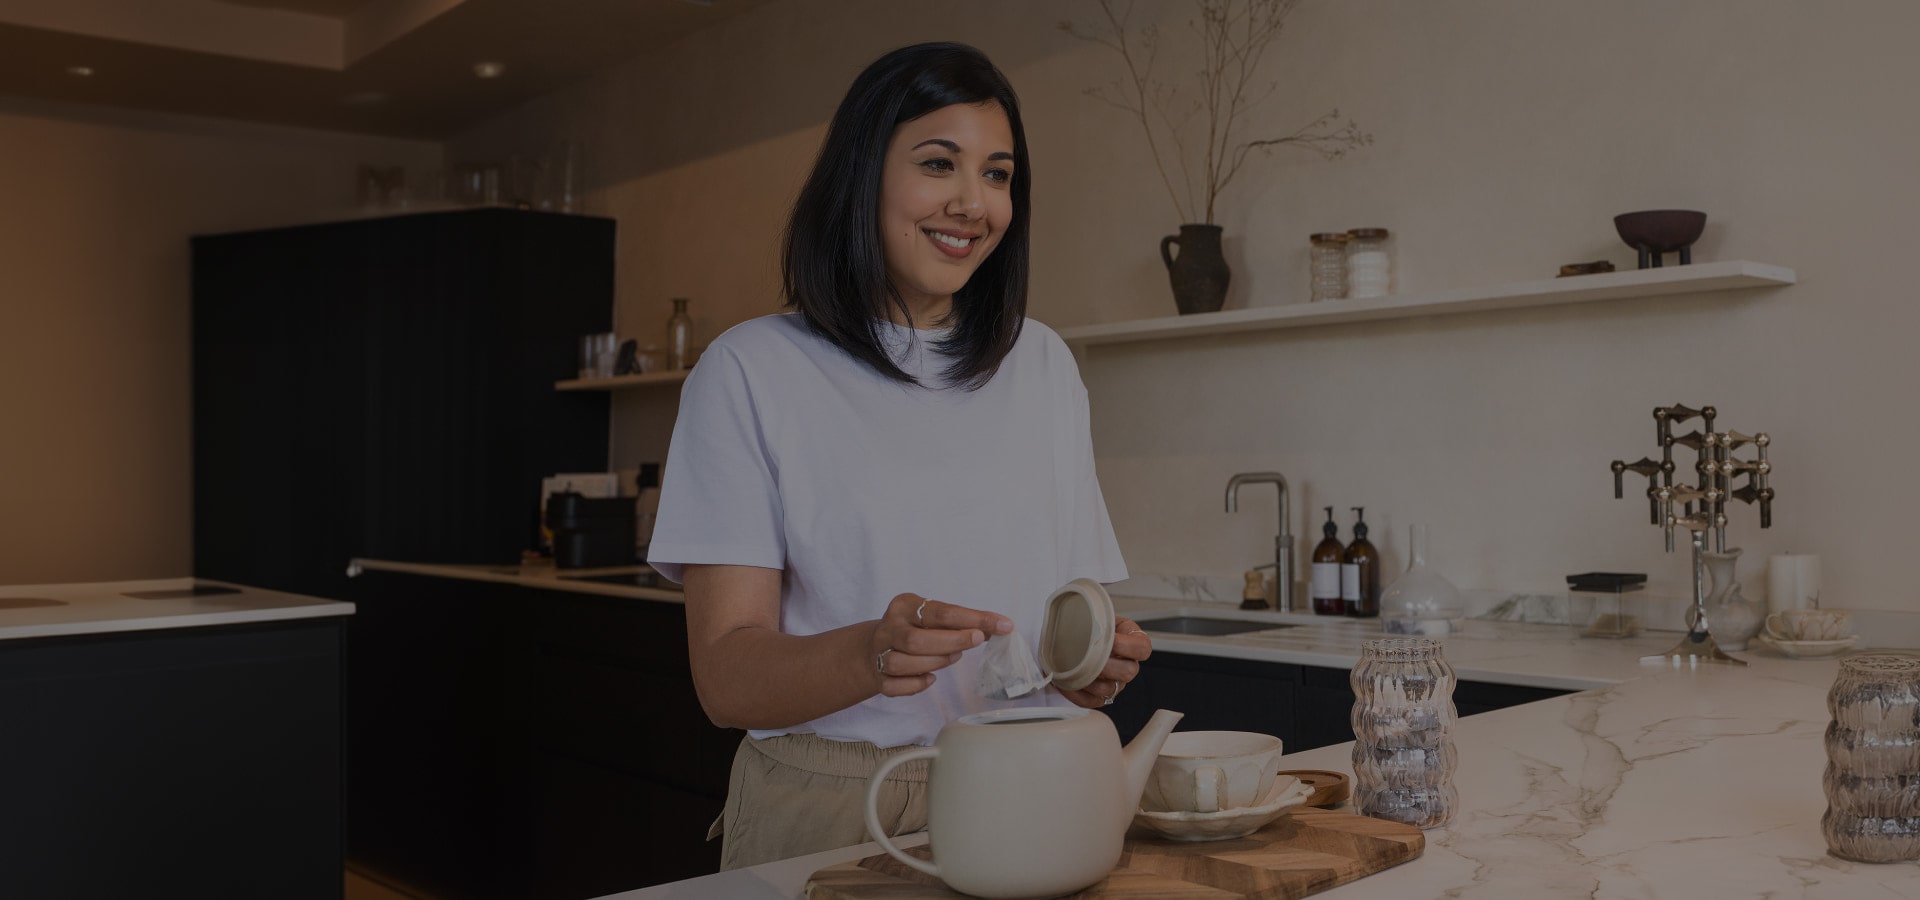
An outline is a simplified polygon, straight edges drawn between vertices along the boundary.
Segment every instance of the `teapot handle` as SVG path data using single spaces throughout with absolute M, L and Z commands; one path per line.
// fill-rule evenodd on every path
M 908 855 L 891 843 L 877 815 L 877 804 L 879 793 L 889 772 L 898 766 L 910 761 L 935 758 L 938 754 L 938 747 L 926 747 L 893 755 L 885 760 L 871 776 L 865 800 L 864 811 L 867 827 L 871 836 L 889 855 L 913 868 L 937 878 L 942 877 L 938 868 L 934 863 Z

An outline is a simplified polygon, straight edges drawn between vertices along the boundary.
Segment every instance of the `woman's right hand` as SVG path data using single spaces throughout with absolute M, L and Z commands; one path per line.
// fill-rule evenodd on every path
M 1006 616 L 933 600 L 911 593 L 899 594 L 891 600 L 884 615 L 876 621 L 870 642 L 871 657 L 878 693 L 887 696 L 905 696 L 922 692 L 934 683 L 934 672 L 958 662 L 963 652 L 984 643 L 989 635 L 1012 633 L 1013 623 Z

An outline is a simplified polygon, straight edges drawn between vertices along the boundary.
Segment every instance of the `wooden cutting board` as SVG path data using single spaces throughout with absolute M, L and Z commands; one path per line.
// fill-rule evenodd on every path
M 1138 830 L 1130 833 L 1118 867 L 1106 880 L 1072 896 L 1082 900 L 1199 898 L 1277 900 L 1307 896 L 1413 859 L 1424 851 L 1424 835 L 1414 827 L 1339 811 L 1301 808 L 1242 839 L 1193 843 L 1168 841 Z M 820 870 L 807 882 L 807 900 L 873 900 L 877 898 L 965 898 L 932 878 L 883 854 Z M 924 859 L 931 855 L 924 847 L 905 851 Z

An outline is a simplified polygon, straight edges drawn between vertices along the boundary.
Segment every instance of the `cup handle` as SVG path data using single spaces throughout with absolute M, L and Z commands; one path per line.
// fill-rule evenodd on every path
M 877 815 L 878 796 L 888 773 L 898 766 L 914 760 L 935 758 L 938 754 L 938 747 L 926 747 L 893 755 L 884 761 L 871 777 L 864 804 L 864 815 L 870 835 L 889 855 L 915 869 L 937 878 L 942 878 L 938 867 L 933 863 L 906 854 L 891 842 Z
M 1195 781 L 1195 800 L 1198 812 L 1207 813 L 1217 812 L 1228 806 L 1226 795 L 1227 781 L 1221 768 L 1208 766 L 1196 769 L 1194 773 Z
M 1776 620 L 1781 617 L 1781 613 L 1775 612 L 1766 617 L 1764 626 L 1767 636 L 1775 641 L 1792 640 L 1782 635 L 1776 627 Z

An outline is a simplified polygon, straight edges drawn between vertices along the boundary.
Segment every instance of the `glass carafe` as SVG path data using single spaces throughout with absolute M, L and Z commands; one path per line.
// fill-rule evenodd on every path
M 1920 656 L 1901 653 L 1867 653 L 1844 658 L 1827 700 L 1832 719 L 1824 737 L 1829 760 L 1822 781 L 1828 805 L 1820 825 L 1833 856 L 1864 862 L 1884 862 L 1920 859 L 1920 724 Z
M 1428 525 L 1415 524 L 1410 527 L 1410 561 L 1406 571 L 1382 593 L 1380 603 L 1382 616 L 1390 618 L 1425 619 L 1457 618 L 1463 613 L 1459 590 L 1428 564 Z
M 1361 814 L 1426 828 L 1442 826 L 1453 818 L 1458 802 L 1452 780 L 1457 761 L 1452 735 L 1458 716 L 1452 698 L 1457 676 L 1442 655 L 1442 642 L 1424 638 L 1390 638 L 1362 642 L 1361 658 L 1349 677 L 1356 696 L 1351 722 L 1356 739 L 1352 753 L 1355 804 Z

